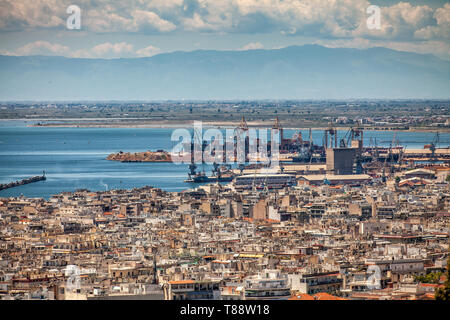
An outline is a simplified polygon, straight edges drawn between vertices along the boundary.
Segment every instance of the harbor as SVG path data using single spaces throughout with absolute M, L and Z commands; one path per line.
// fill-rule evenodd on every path
M 116 153 L 120 151 L 133 153 L 145 150 L 163 150 L 170 151 L 173 146 L 170 138 L 174 128 L 73 128 L 27 127 L 25 123 L 14 122 L 0 127 L 0 141 L 2 141 L 0 153 L 0 183 L 7 184 L 19 177 L 31 177 L 45 169 L 47 178 L 45 184 L 33 183 L 0 191 L 1 197 L 20 196 L 46 198 L 58 193 L 85 188 L 95 192 L 114 189 L 130 189 L 149 185 L 168 191 L 182 191 L 200 185 L 199 183 L 185 182 L 189 177 L 189 164 L 175 164 L 171 162 L 123 162 L 106 160 L 109 154 Z M 384 166 L 384 155 L 389 154 L 389 146 L 395 134 L 406 155 L 413 150 L 425 150 L 424 145 L 430 144 L 435 136 L 435 132 L 385 132 L 364 130 L 364 152 L 373 153 L 376 138 L 380 161 L 377 161 L 377 167 Z M 301 159 L 293 158 L 294 154 L 280 152 L 280 164 L 285 173 L 300 175 L 308 173 L 313 174 L 320 174 L 320 170 L 326 171 L 326 155 L 322 147 L 324 130 L 311 129 L 311 135 L 314 146 L 313 152 L 314 156 L 309 162 L 300 152 Z M 237 164 L 230 168 L 234 175 L 244 175 L 258 173 L 263 166 L 259 165 L 246 164 L 242 172 Z M 310 141 L 309 128 L 284 129 L 284 139 L 292 139 L 300 130 L 304 141 Z M 438 151 L 450 145 L 450 133 L 440 133 L 440 143 L 436 146 Z M 196 172 L 204 171 L 206 176 L 212 176 L 213 165 L 206 163 L 197 164 Z M 346 131 L 338 130 L 339 138 L 344 136 Z M 387 156 L 386 167 L 391 163 Z M 366 165 L 376 167 L 371 161 Z M 381 174 L 382 170 L 377 169 L 376 173 Z M 394 144 L 392 154 L 396 153 Z M 269 128 L 274 124 L 272 119 Z M 218 183 L 230 183 L 226 181 Z
M 364 145 L 364 129 L 358 126 L 349 128 L 344 135 L 338 135 L 338 130 L 331 125 L 327 129 L 323 130 L 322 143 L 318 144 L 313 141 L 311 128 L 308 131 L 310 139 L 304 139 L 301 130 L 295 130 L 292 137 L 285 137 L 284 130 L 276 116 L 270 132 L 279 134 L 277 144 L 276 159 L 272 157 L 271 143 L 262 144 L 261 137 L 250 139 L 252 135 L 244 116 L 239 125 L 234 128 L 235 135 L 231 151 L 226 148 L 230 146 L 223 143 L 223 149 L 216 150 L 212 147 L 213 141 L 201 140 L 201 164 L 194 155 L 196 148 L 194 138 L 185 150 L 191 157 L 187 182 L 191 183 L 232 182 L 239 188 L 281 188 L 292 185 L 293 180 L 300 178 L 304 181 L 317 180 L 318 175 L 323 183 L 331 183 L 327 177 L 342 183 L 360 183 L 379 178 L 385 180 L 396 172 L 419 167 L 425 168 L 438 164 L 443 164 L 447 166 L 450 162 L 450 147 L 440 148 L 440 134 L 436 132 L 430 142 L 424 145 L 422 149 L 408 149 L 401 144 L 395 133 L 388 146 L 379 146 L 376 138 L 370 138 L 368 147 Z M 231 164 L 221 166 L 214 162 L 211 176 L 206 174 L 204 169 L 196 171 L 199 166 L 204 166 L 205 159 L 211 152 L 218 153 L 218 158 L 224 162 L 231 159 Z M 238 153 L 242 153 L 241 162 L 237 163 Z M 261 162 L 262 154 L 266 155 L 265 162 Z M 239 138 L 241 144 L 239 148 Z

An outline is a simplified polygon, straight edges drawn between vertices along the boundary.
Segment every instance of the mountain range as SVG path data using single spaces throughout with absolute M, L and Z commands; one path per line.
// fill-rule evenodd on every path
M 216 99 L 346 99 L 350 98 L 389 99 L 446 99 L 450 97 L 450 61 L 439 59 L 433 55 L 404 52 L 378 47 L 366 49 L 340 48 L 329 48 L 317 45 L 302 45 L 279 49 L 236 51 L 196 50 L 198 51 L 164 53 L 145 58 L 94 59 L 69 58 L 57 56 L 0 56 L 0 101 L 21 100 L 127 100 Z

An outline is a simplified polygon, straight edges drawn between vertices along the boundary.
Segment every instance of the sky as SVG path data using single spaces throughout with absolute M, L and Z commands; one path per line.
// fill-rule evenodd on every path
M 146 57 L 165 52 L 205 49 L 212 50 L 234 50 L 275 49 L 293 45 L 318 44 L 329 47 L 366 48 L 380 46 L 396 50 L 431 54 L 450 61 L 450 2 L 439 0 L 410 0 L 406 1 L 384 0 L 165 0 L 0 0 L 0 55 L 54 55 L 81 58 L 117 58 Z M 71 14 L 66 11 L 71 4 L 80 7 L 80 29 L 67 29 L 67 20 Z M 366 11 L 372 5 L 380 6 L 380 29 L 368 29 L 367 19 L 372 15 Z

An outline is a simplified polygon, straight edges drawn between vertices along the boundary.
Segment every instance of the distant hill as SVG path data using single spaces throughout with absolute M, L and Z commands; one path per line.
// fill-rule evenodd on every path
M 354 98 L 450 98 L 450 62 L 433 56 L 396 51 L 384 48 L 372 48 L 363 50 L 342 48 L 328 48 L 316 45 L 303 45 L 270 50 L 222 51 L 200 50 L 196 51 L 166 53 L 147 58 L 117 59 L 79 59 L 51 56 L 0 56 L 0 100 L 144 100 L 177 99 L 329 99 Z

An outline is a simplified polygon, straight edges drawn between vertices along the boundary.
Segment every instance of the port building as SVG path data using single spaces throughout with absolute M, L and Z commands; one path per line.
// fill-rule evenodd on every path
M 234 187 L 237 189 L 250 189 L 255 186 L 257 188 L 262 188 L 266 187 L 270 189 L 277 188 L 281 188 L 296 185 L 296 179 L 295 175 L 287 174 L 250 174 L 236 177 L 234 181 Z

